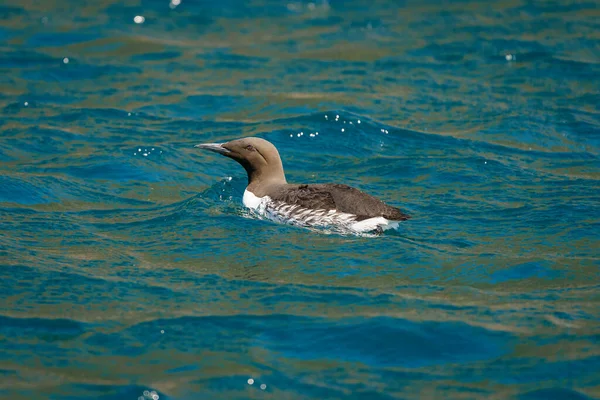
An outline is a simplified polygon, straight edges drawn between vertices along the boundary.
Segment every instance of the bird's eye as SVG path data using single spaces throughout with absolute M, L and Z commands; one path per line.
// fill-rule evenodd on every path
M 245 149 L 249 151 L 253 151 L 255 150 L 253 146 L 252 145 L 249 145 L 245 146 Z

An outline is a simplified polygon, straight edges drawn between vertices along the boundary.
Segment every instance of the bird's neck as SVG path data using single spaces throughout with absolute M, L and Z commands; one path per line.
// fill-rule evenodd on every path
M 287 183 L 284 172 L 282 167 L 278 168 L 271 168 L 267 171 L 259 169 L 260 170 L 248 170 L 248 184 L 247 189 L 255 195 L 262 198 L 266 193 L 268 188 L 274 185 L 285 184 Z

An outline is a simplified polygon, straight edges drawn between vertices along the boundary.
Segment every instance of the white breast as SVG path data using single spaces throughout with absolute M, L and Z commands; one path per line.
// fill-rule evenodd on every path
M 243 196 L 243 204 L 250 209 L 257 210 L 265 205 L 270 199 L 268 196 L 258 197 L 251 192 L 246 189 Z

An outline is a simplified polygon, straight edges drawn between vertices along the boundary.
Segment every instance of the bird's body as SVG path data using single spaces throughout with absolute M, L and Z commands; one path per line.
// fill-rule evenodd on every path
M 341 184 L 288 184 L 285 179 L 282 163 L 276 148 L 268 141 L 258 138 L 244 138 L 221 144 L 203 144 L 195 146 L 223 154 L 238 161 L 248 172 L 248 184 L 243 197 L 243 204 L 261 215 L 274 220 L 295 225 L 323 227 L 330 226 L 346 231 L 355 232 L 381 231 L 397 227 L 399 222 L 410 218 L 400 210 L 385 203 L 355 188 Z

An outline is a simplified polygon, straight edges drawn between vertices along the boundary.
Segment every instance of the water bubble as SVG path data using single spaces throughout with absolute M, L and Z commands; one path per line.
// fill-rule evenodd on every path
M 143 394 L 145 397 L 149 397 L 150 393 L 148 390 L 145 390 L 143 393 Z
M 30 104 L 26 101 L 24 103 L 25 108 L 26 107 Z
M 137 24 L 141 24 L 145 22 L 145 17 L 138 15 L 134 17 L 134 22 Z
M 177 6 L 181 4 L 181 0 L 171 0 L 169 6 L 171 9 L 175 9 Z
M 297 137 L 300 137 L 301 136 L 299 132 L 297 135 Z
M 143 156 L 147 157 L 148 155 L 148 153 L 143 153 Z
M 341 132 L 344 132 L 346 130 L 343 128 L 342 127 Z
M 287 6 L 288 10 L 291 11 L 298 11 L 300 10 L 300 6 L 298 4 L 292 3 L 288 3 Z
M 69 59 L 70 58 L 67 57 L 63 58 L 63 62 L 64 64 L 68 64 L 69 63 Z
M 516 60 L 516 56 L 515 56 L 511 54 L 506 54 L 505 57 L 506 60 L 509 61 Z
M 293 137 L 293 134 L 290 134 L 290 137 Z
M 357 123 L 360 124 L 361 122 L 361 120 L 358 120 Z
M 131 116 L 131 112 L 127 112 L 129 113 L 126 115 Z
M 328 116 L 326 114 L 325 117 L 326 121 L 328 118 Z
M 134 156 L 138 155 L 136 154 L 138 153 L 134 152 Z
M 260 387 L 261 390 L 265 390 L 267 386 L 266 384 L 261 384 Z
M 163 334 L 166 332 L 163 330 L 160 331 L 162 335 Z
M 142 151 L 141 148 L 138 148 L 138 152 L 141 152 Z
M 156 148 L 151 148 L 152 151 L 156 150 L 154 149 Z
M 254 379 L 250 378 L 247 380 L 247 382 L 249 385 L 253 385 L 254 383 Z

